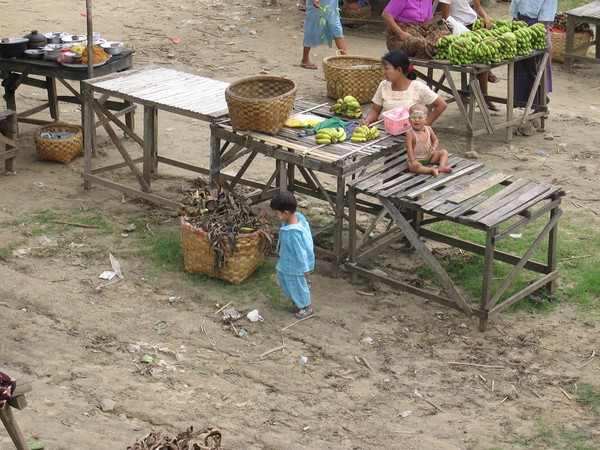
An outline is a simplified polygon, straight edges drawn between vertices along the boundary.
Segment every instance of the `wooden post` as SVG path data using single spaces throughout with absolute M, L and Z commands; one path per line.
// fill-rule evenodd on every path
M 2 409 L 0 409 L 0 418 L 6 429 L 17 450 L 28 450 L 28 446 L 26 442 L 25 438 L 16 421 L 13 414 L 12 409 L 8 404 Z
M 84 143 L 84 174 L 88 175 L 92 175 L 92 159 L 96 154 L 96 150 L 94 147 L 94 141 L 93 137 L 95 133 L 94 114 L 92 106 L 89 104 L 94 100 L 91 92 L 88 93 L 85 85 L 81 83 L 82 102 L 81 106 L 82 110 L 82 119 Z M 90 180 L 87 177 L 84 181 L 84 189 L 89 190 L 92 185 Z
M 558 221 L 552 228 L 549 233 L 548 238 L 547 272 L 545 273 L 552 273 L 556 268 L 556 255 L 557 251 L 558 231 Z M 553 280 L 545 286 L 547 292 L 551 294 L 554 292 L 555 284 L 555 280 Z M 559 206 L 557 206 L 551 210 L 550 215 L 550 222 L 560 211 Z M 558 199 L 559 195 L 555 194 L 552 198 L 552 202 Z
M 356 221 L 357 220 L 356 213 L 357 213 L 356 208 L 356 188 L 350 187 L 348 191 L 348 208 L 349 224 L 348 261 L 351 265 L 356 263 L 356 234 L 357 230 Z M 356 279 L 354 272 L 350 270 L 349 279 L 350 283 L 353 284 L 355 283 Z
M 511 123 L 513 119 L 514 115 L 514 62 L 510 61 L 507 66 L 507 108 L 506 117 L 507 123 Z M 513 134 L 513 125 L 509 125 L 506 129 L 506 141 L 509 142 L 512 140 Z
M 481 301 L 480 300 L 481 309 L 484 313 L 484 317 L 481 317 L 479 323 L 479 330 L 482 332 L 486 331 L 489 324 L 489 318 L 488 314 L 489 310 L 489 304 L 491 297 L 491 285 L 493 278 L 494 257 L 495 245 L 494 235 L 496 234 L 496 227 L 487 230 L 485 251 L 483 273 Z
M 331 269 L 331 274 L 332 278 L 338 278 L 342 256 L 343 227 L 344 217 L 345 195 L 346 181 L 345 177 L 338 176 L 337 181 L 337 191 L 335 199 L 335 218 L 333 234 L 333 246 L 334 260 Z
M 565 49 L 564 64 L 567 69 L 571 71 L 573 60 L 573 58 L 568 55 L 573 53 L 574 40 L 575 24 L 575 20 L 569 15 L 567 15 L 567 27 Z M 598 48 L 598 46 L 595 47 Z
M 150 184 L 150 177 L 152 173 L 156 173 L 158 168 L 158 145 L 157 141 L 158 137 L 158 126 L 157 122 L 158 112 L 156 108 L 148 106 L 144 106 L 144 114 L 143 137 L 144 142 L 143 151 L 143 176 L 147 183 Z
M 220 169 L 220 140 L 215 134 L 216 125 L 212 124 L 210 126 L 211 133 L 210 144 L 209 173 L 209 182 L 210 186 L 214 188 L 219 185 Z

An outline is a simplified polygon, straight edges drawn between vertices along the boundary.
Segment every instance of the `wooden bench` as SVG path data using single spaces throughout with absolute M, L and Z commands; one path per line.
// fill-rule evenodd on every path
M 391 285 L 396 288 L 463 311 L 480 319 L 479 330 L 486 331 L 490 317 L 533 292 L 543 287 L 552 293 L 557 275 L 556 263 L 557 224 L 562 212 L 559 208 L 563 189 L 546 183 L 529 181 L 524 179 L 510 180 L 510 176 L 491 171 L 481 163 L 452 156 L 448 161 L 454 170 L 451 174 L 440 174 L 437 178 L 408 172 L 406 155 L 404 151 L 381 161 L 380 165 L 363 174 L 349 184 L 349 256 L 346 267 L 349 272 Z M 368 256 L 376 253 L 402 238 L 406 238 L 431 269 L 447 293 L 446 297 L 416 287 L 386 275 L 380 270 L 361 267 L 360 263 Z M 480 305 L 476 307 L 465 299 L 452 280 L 421 238 L 426 238 L 484 256 Z M 542 217 L 549 214 L 547 222 L 531 246 L 522 257 L 496 250 L 496 243 Z M 485 233 L 485 246 L 432 230 L 427 226 L 440 221 L 455 222 Z M 357 196 L 376 199 L 371 212 L 374 218 L 361 237 L 357 239 Z M 544 275 L 508 298 L 501 299 L 523 268 Z M 496 260 L 515 266 L 496 291 L 492 292 L 493 269 Z M 535 262 L 530 258 L 546 237 L 549 238 L 546 263 Z M 392 219 L 387 230 L 372 238 L 372 234 L 380 222 L 387 218 Z M 490 195 L 490 188 L 498 189 L 496 193 Z
M 16 380 L 16 387 L 11 397 L 7 402 L 4 408 L 0 409 L 0 418 L 13 442 L 17 450 L 28 450 L 29 448 L 22 432 L 19 427 L 13 414 L 12 408 L 20 410 L 24 409 L 27 405 L 25 394 L 33 389 L 30 381 L 22 380 Z
M 5 170 L 8 172 L 15 172 L 15 162 L 18 150 L 17 135 L 17 115 L 15 111 L 11 110 L 0 110 L 0 144 L 4 144 L 5 148 L 3 152 L 0 148 L 0 161 L 5 160 Z

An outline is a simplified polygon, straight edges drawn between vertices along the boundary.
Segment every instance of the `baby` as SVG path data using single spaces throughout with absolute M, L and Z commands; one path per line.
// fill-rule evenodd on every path
M 438 150 L 439 141 L 430 126 L 426 125 L 428 114 L 428 110 L 426 106 L 422 104 L 415 104 L 409 110 L 409 119 L 411 128 L 406 135 L 406 144 L 408 159 L 408 167 L 411 172 L 423 174 L 430 174 L 436 177 L 439 172 L 446 173 L 452 173 L 452 168 L 446 165 L 448 158 L 448 153 L 445 149 Z M 434 164 L 438 163 L 438 168 L 428 167 L 429 164 Z

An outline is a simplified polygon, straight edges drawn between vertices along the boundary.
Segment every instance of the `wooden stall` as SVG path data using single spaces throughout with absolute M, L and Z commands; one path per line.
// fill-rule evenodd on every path
M 529 120 L 540 117 L 543 126 L 548 114 L 546 87 L 546 64 L 548 57 L 548 51 L 535 50 L 532 54 L 525 56 L 519 56 L 513 59 L 490 65 L 476 63 L 462 66 L 452 65 L 448 60 L 412 60 L 413 65 L 422 70 L 417 70 L 417 76 L 423 80 L 436 91 L 440 91 L 452 96 L 447 102 L 456 104 L 465 123 L 466 129 L 460 132 L 467 137 L 467 151 L 474 149 L 475 137 L 486 134 L 493 134 L 501 130 L 505 130 L 505 141 L 510 141 L 513 134 L 513 128 Z M 527 102 L 523 103 L 514 101 L 513 93 L 514 89 L 514 66 L 516 62 L 527 60 L 541 56 L 540 68 L 535 79 Z M 507 67 L 506 97 L 483 96 L 477 76 L 483 72 L 502 67 Z M 506 105 L 506 115 L 503 120 L 495 122 L 486 105 L 486 99 Z M 514 107 L 525 107 L 522 117 L 514 118 Z M 481 118 L 483 126 L 478 129 L 475 121 L 476 117 Z M 537 92 L 541 93 L 538 104 L 534 103 Z M 537 111 L 532 113 L 533 108 Z
M 66 67 L 55 61 L 37 60 L 22 58 L 0 59 L 0 75 L 4 89 L 4 98 L 8 108 L 18 112 L 18 121 L 22 123 L 45 124 L 60 119 L 59 101 L 82 104 L 81 86 L 73 87 L 70 82 L 81 82 L 88 77 L 85 64 L 80 68 Z M 18 110 L 16 95 L 17 89 L 22 85 L 28 85 L 42 89 L 46 92 L 48 101 L 44 103 L 26 111 Z M 128 51 L 124 51 L 119 55 L 113 56 L 104 64 L 94 69 L 94 76 L 101 76 L 130 69 L 133 65 L 133 54 Z M 126 115 L 127 123 L 132 126 L 133 122 L 134 107 L 128 102 L 116 102 L 105 98 L 101 101 L 107 108 L 115 112 L 117 116 Z M 30 117 L 45 110 L 49 110 L 51 120 Z M 59 95 L 57 91 L 57 80 L 69 91 L 70 95 Z
M 573 9 L 566 12 L 567 20 L 567 32 L 565 50 L 564 55 L 566 68 L 571 69 L 574 60 L 596 63 L 600 63 L 600 47 L 598 44 L 598 34 L 600 31 L 600 1 L 596 1 Z M 576 47 L 574 45 L 574 34 L 577 23 L 586 23 L 595 26 L 595 39 Z M 575 53 L 578 50 L 583 48 L 587 50 L 591 46 L 595 46 L 595 53 L 594 57 L 582 56 Z
M 270 198 L 281 188 L 324 200 L 333 212 L 333 220 L 316 230 L 316 235 L 328 229 L 333 229 L 333 244 L 331 249 L 317 247 L 318 254 L 333 261 L 331 275 L 337 277 L 341 263 L 347 254 L 343 244 L 343 226 L 348 217 L 345 208 L 347 204 L 347 182 L 383 156 L 392 154 L 405 147 L 403 138 L 391 136 L 380 127 L 380 138 L 361 144 L 356 144 L 349 141 L 328 145 L 316 145 L 314 136 L 298 136 L 298 129 L 284 127 L 275 137 L 253 132 L 233 132 L 229 121 L 211 125 L 211 181 L 228 185 L 231 189 L 238 184 L 252 187 L 258 190 L 254 194 L 249 196 L 254 203 Z M 273 159 L 274 167 L 267 182 L 261 183 L 243 177 L 258 155 L 262 155 Z M 332 116 L 327 104 L 317 105 L 302 101 L 296 101 L 293 113 L 303 113 L 310 112 L 326 119 Z M 244 162 L 235 175 L 227 179 L 221 176 L 224 169 L 245 157 Z M 331 181 L 336 187 L 332 189 L 327 187 L 327 181 Z
M 452 156 L 447 164 L 453 167 L 453 172 L 435 177 L 407 172 L 407 154 L 403 152 L 382 160 L 380 164 L 350 183 L 349 194 L 349 210 L 350 228 L 348 270 L 352 273 L 385 283 L 402 290 L 457 309 L 478 317 L 481 331 L 486 331 L 490 317 L 531 293 L 543 287 L 552 293 L 557 275 L 556 260 L 557 227 L 561 212 L 559 208 L 563 191 L 559 186 L 519 179 L 489 170 L 482 164 Z M 361 265 L 369 255 L 379 252 L 402 237 L 406 238 L 422 259 L 430 268 L 446 292 L 446 296 L 424 290 Z M 483 256 L 482 291 L 479 307 L 472 305 L 463 297 L 450 277 L 421 238 L 426 238 Z M 497 243 L 534 221 L 541 220 L 547 215 L 544 227 L 524 255 L 518 256 L 497 250 Z M 454 222 L 482 232 L 485 237 L 485 246 L 432 230 L 429 226 L 440 221 Z M 366 230 L 357 239 L 358 229 L 357 209 L 353 207 L 362 198 L 375 200 L 378 205 L 371 210 L 373 218 Z M 543 276 L 506 298 L 502 298 L 524 268 Z M 494 264 L 500 261 L 515 266 L 493 293 Z M 532 255 L 547 238 L 548 244 L 546 262 L 533 261 Z M 379 223 L 386 218 L 392 220 L 386 231 L 371 239 L 371 235 Z M 493 187 L 497 192 L 489 194 Z

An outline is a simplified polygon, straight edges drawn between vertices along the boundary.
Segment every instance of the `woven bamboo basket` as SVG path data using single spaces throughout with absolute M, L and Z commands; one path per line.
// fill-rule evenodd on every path
M 370 2 L 364 2 L 368 5 L 361 8 L 352 9 L 347 7 L 340 7 L 340 15 L 342 18 L 357 19 L 367 19 L 371 18 L 372 14 L 372 8 Z
M 380 59 L 366 56 L 358 56 L 336 55 L 324 58 L 323 63 L 323 68 L 326 81 L 327 91 L 327 97 L 334 99 L 342 98 L 347 95 L 355 97 L 360 104 L 371 102 L 380 82 L 384 79 L 383 70 L 383 66 Z
M 251 130 L 273 135 L 278 133 L 291 113 L 295 100 L 297 89 L 295 82 L 289 79 L 273 76 L 258 76 L 239 80 L 229 85 L 225 92 L 226 100 L 233 129 L 237 131 Z
M 232 255 L 230 245 L 226 244 L 226 267 L 219 271 L 215 270 L 215 253 L 210 244 L 207 233 L 199 229 L 182 217 L 181 221 L 182 227 L 182 248 L 185 270 L 190 273 L 200 273 L 236 284 L 242 283 L 258 268 L 264 263 L 266 243 L 264 235 L 259 231 L 246 234 L 238 234 L 235 239 L 235 248 Z
M 63 123 L 53 123 L 41 127 L 34 132 L 34 139 L 37 155 L 39 160 L 43 160 L 54 161 L 66 164 L 70 163 L 75 157 L 83 154 L 83 133 L 81 127 L 74 125 Z M 44 131 L 49 132 L 74 132 L 75 134 L 71 136 L 62 138 L 48 138 L 40 136 L 39 133 Z
M 564 62 L 564 53 L 566 49 L 566 32 L 559 30 L 550 30 L 550 34 L 552 46 L 552 61 Z M 592 32 L 588 30 L 589 31 L 575 32 L 574 35 L 574 47 L 590 42 L 593 37 Z M 572 52 L 576 55 L 583 56 L 587 53 L 588 48 L 583 48 Z

